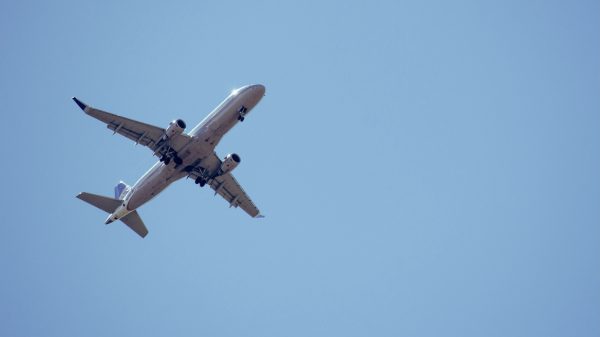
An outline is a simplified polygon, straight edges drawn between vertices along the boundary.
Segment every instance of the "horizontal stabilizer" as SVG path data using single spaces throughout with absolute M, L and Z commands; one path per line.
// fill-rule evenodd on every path
M 134 211 L 130 213 L 124 217 L 120 219 L 123 222 L 130 228 L 140 236 L 143 238 L 149 233 L 138 213 L 135 209 Z
M 89 193 L 83 192 L 76 196 L 78 198 L 104 211 L 108 213 L 112 213 L 118 208 L 121 203 L 120 200 Z

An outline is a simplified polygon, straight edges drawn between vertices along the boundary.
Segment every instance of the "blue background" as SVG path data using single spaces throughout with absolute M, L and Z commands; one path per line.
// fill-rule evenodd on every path
M 149 2 L 13 1 L 0 1 L 0 101 L 3 131 L 0 249 L 0 336 L 333 336 L 600 336 L 600 3 L 596 1 L 298 1 Z M 99 122 L 83 114 L 69 98 L 75 95 L 93 106 L 163 127 L 177 117 L 194 126 L 233 89 L 252 82 L 265 84 L 268 94 L 243 123 L 232 130 L 218 147 L 219 153 L 239 152 L 243 162 L 234 173 L 268 218 L 256 220 L 190 182 L 179 181 L 139 211 L 151 232 L 143 241 L 121 223 L 102 225 L 106 215 L 73 197 L 80 191 L 109 195 L 120 178 L 132 184 L 157 160 L 148 150 L 110 132 Z

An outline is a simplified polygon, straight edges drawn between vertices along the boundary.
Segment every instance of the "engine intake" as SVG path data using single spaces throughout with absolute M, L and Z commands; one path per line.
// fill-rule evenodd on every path
M 171 138 L 176 135 L 182 134 L 185 128 L 186 128 L 186 124 L 183 120 L 179 119 L 178 119 L 171 122 L 168 127 L 165 131 L 165 137 L 167 138 Z
M 232 154 L 228 154 L 224 159 L 221 165 L 221 170 L 224 174 L 232 171 L 237 167 L 241 160 L 240 156 L 234 153 Z

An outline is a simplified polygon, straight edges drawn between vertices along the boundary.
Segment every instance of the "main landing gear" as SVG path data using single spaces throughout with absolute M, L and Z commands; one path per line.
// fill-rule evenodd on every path
M 165 164 L 165 165 L 169 165 L 172 159 L 174 161 L 176 165 L 181 165 L 183 162 L 183 160 L 177 156 L 173 156 L 172 158 L 167 156 L 161 156 L 159 160 Z
M 207 181 L 201 177 L 199 177 L 195 179 L 195 183 L 199 185 L 200 187 L 204 187 Z
M 198 166 L 195 167 L 191 166 L 189 167 L 191 168 L 189 172 L 193 174 L 190 174 L 196 177 L 194 180 L 195 184 L 197 184 L 201 187 L 203 187 L 207 184 L 210 177 L 208 170 L 202 167 Z

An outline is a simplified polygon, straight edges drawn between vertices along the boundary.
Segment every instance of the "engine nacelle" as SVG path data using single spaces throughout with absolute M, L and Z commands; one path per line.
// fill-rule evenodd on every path
M 241 160 L 241 159 L 238 154 L 232 153 L 234 154 L 228 154 L 224 159 L 221 165 L 221 171 L 224 173 L 222 174 L 230 172 L 237 167 Z
M 168 127 L 165 131 L 165 138 L 171 138 L 176 135 L 182 134 L 185 128 L 186 128 L 186 124 L 183 120 L 179 119 L 178 119 L 171 122 L 170 123 Z

